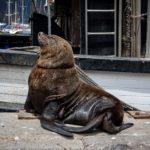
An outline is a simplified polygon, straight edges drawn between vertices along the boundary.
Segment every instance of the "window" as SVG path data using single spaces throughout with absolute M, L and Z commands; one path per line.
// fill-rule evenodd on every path
M 85 12 L 84 16 L 84 20 L 82 15 L 81 18 L 81 37 L 82 37 L 81 44 L 81 53 L 83 54 L 105 56 L 133 57 L 147 57 L 149 53 L 148 45 L 146 49 L 146 38 L 148 41 L 148 34 L 150 31 L 150 29 L 147 29 L 147 12 L 148 0 L 142 0 L 144 1 L 139 0 L 135 1 L 131 0 L 106 0 L 102 1 L 96 0 L 85 0 L 84 7 L 82 6 L 84 2 L 81 2 L 81 11 Z M 83 26 L 84 22 L 86 24 Z
M 93 55 L 116 55 L 116 1 L 111 0 L 101 1 L 97 0 L 93 1 L 89 0 L 86 0 L 85 3 L 85 21 L 86 19 L 85 30 L 86 28 L 85 34 L 86 44 L 85 42 L 86 48 L 86 54 Z

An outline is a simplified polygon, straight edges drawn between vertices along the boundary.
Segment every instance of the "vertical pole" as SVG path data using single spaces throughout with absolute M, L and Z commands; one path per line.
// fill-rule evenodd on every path
M 116 7 L 117 3 L 116 0 L 114 0 L 114 55 L 117 56 L 117 52 L 116 39 Z
M 30 3 L 30 17 L 34 11 L 37 12 L 36 5 L 34 0 L 31 0 Z
M 35 0 L 35 6 L 37 6 L 37 0 Z
M 87 8 L 88 3 L 87 5 L 88 1 L 87 3 L 88 0 L 85 0 L 85 51 L 87 56 L 88 54 L 88 13 L 87 15 L 88 11 L 88 6 Z
M 40 5 L 39 12 L 42 13 L 42 0 L 40 0 Z
M 10 19 L 11 14 L 10 13 L 10 2 L 11 4 L 10 0 L 8 2 L 8 24 L 10 25 L 11 20 Z
M 47 0 L 47 9 L 48 23 L 48 33 L 50 36 L 51 32 L 51 17 L 50 4 L 49 0 Z
M 8 23 L 10 26 L 11 22 L 11 14 L 12 16 L 10 7 L 12 2 L 9 0 L 7 2 L 8 9 L 8 13 L 6 14 L 8 17 Z
M 136 18 L 135 20 L 136 12 L 136 6 L 137 0 L 135 3 L 135 0 L 132 0 L 131 3 L 132 13 L 131 11 L 132 16 L 131 25 L 131 57 L 135 57 L 136 55 L 136 51 L 135 47 L 136 41 L 136 22 L 135 24 Z
M 24 0 L 22 0 L 22 25 L 24 22 Z
M 146 57 L 149 58 L 150 58 L 150 1 L 148 0 L 148 4 L 147 13 L 147 33 L 146 46 Z
M 17 1 L 15 1 L 15 23 L 17 23 Z
M 137 17 L 136 22 L 136 45 L 135 43 L 136 51 L 136 57 L 140 57 L 141 55 L 141 18 L 139 17 Z M 136 7 L 136 16 L 140 16 L 141 14 L 141 0 L 137 0 Z
M 118 40 L 118 56 L 121 57 L 122 53 L 122 0 L 119 0 L 119 27 Z
M 130 57 L 131 55 L 131 29 L 132 31 L 131 26 L 131 9 L 132 11 L 131 6 L 131 0 L 125 0 L 125 6 L 126 4 L 125 9 L 123 15 L 124 19 L 122 20 L 124 21 L 123 26 L 123 33 L 122 48 L 122 56 L 125 57 Z

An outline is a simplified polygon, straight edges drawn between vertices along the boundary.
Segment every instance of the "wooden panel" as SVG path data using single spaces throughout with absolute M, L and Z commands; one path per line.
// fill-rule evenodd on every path
M 136 119 L 150 119 L 150 112 L 145 112 L 141 111 L 143 112 L 139 111 L 128 111 L 129 114 Z
M 72 8 L 71 13 L 72 11 L 71 24 L 71 28 L 70 37 L 72 44 L 73 47 L 80 47 L 80 0 L 72 0 Z
M 24 110 L 19 110 L 18 117 L 18 119 L 37 119 L 41 117 L 38 115 L 32 114 L 34 113 L 29 113 Z
M 80 47 L 80 0 L 70 0 L 72 1 L 68 0 L 63 1 L 61 0 L 56 0 L 55 2 L 55 6 L 56 16 L 60 16 L 61 20 L 61 26 L 66 37 L 69 41 L 71 41 L 72 48 L 73 47 Z

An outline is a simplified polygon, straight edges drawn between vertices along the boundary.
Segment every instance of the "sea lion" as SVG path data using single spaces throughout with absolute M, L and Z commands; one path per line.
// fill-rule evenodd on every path
M 100 89 L 85 83 L 80 80 L 77 72 L 75 66 L 72 49 L 69 43 L 65 40 L 55 35 L 47 35 L 41 32 L 40 32 L 38 36 L 39 43 L 41 48 L 41 52 L 36 64 L 33 68 L 29 77 L 29 89 L 28 96 L 27 100 L 25 104 L 25 108 L 27 111 L 34 110 L 40 114 L 41 114 L 41 126 L 46 129 L 69 137 L 73 136 L 72 132 L 77 133 L 84 132 L 88 132 L 94 129 L 100 129 L 104 130 L 109 133 L 116 133 L 130 127 L 134 124 L 130 123 L 123 124 L 123 120 L 124 112 L 123 107 L 120 101 L 114 96 L 102 89 Z M 65 125 L 66 123 L 69 124 L 81 125 L 83 127 L 70 127 Z

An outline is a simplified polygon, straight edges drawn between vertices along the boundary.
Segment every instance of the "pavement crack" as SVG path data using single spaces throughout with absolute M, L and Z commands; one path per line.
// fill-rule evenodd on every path
M 83 150 L 86 150 L 86 144 L 83 137 L 79 140 L 81 140 L 83 146 Z

